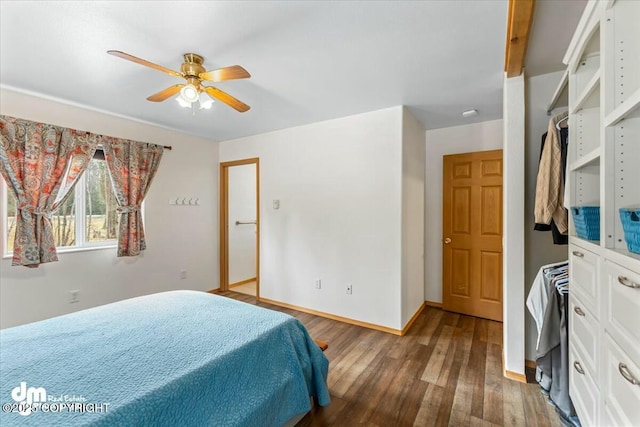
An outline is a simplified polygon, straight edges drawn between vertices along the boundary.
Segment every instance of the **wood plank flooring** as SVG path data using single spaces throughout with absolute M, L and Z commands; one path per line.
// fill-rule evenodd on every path
M 306 326 L 312 337 L 329 342 L 329 347 L 325 353 L 330 362 L 328 380 L 332 401 L 329 406 L 315 408 L 300 422 L 298 426 L 443 426 L 561 426 L 558 416 L 540 392 L 538 384 L 524 384 L 504 378 L 502 374 L 502 323 L 452 313 L 429 307 L 422 312 L 405 336 L 400 337 L 260 302 L 260 306 L 287 313 L 296 317 Z M 230 291 L 220 295 L 255 304 L 255 297 Z
M 252 281 L 250 282 L 244 283 L 240 285 L 234 286 L 231 290 L 231 291 L 245 294 L 250 295 L 255 297 L 256 295 L 256 281 Z

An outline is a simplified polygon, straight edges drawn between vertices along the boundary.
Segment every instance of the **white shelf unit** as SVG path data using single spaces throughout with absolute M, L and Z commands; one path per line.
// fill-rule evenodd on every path
M 599 166 L 600 158 L 601 148 L 598 146 L 588 153 L 583 155 L 569 165 L 569 171 L 575 171 L 590 170 L 594 173 L 599 173 L 600 164 Z
M 590 241 L 577 237 L 570 213 L 570 307 L 579 309 L 569 311 L 569 340 L 570 394 L 583 426 L 640 425 L 640 386 L 629 381 L 629 375 L 640 381 L 640 261 L 640 255 L 628 251 L 618 209 L 640 206 L 640 0 L 590 0 L 579 24 L 564 61 L 568 66 L 569 104 L 569 137 L 567 183 L 569 187 L 569 206 L 600 206 L 600 241 Z M 587 330 L 579 325 L 591 325 Z
M 605 73 L 607 77 L 606 95 L 603 100 L 604 108 L 603 148 L 606 158 L 604 167 L 607 172 L 602 181 L 607 190 L 603 196 L 608 209 L 604 211 L 603 226 L 606 233 L 605 247 L 620 252 L 628 251 L 619 214 L 619 208 L 640 207 L 640 139 L 640 19 L 640 2 L 636 1 L 619 0 L 614 3 L 612 7 L 604 11 L 603 21 L 605 25 L 607 48 L 605 56 Z
M 583 90 L 579 94 L 572 107 L 571 113 L 576 113 L 584 109 L 599 109 L 600 103 L 600 71 L 598 69 L 587 82 Z M 579 76 L 576 74 L 576 80 L 579 80 Z M 599 57 L 591 60 L 598 60 Z
M 607 164 L 604 166 L 613 172 L 607 174 L 604 181 L 607 188 L 607 196 L 611 195 L 612 199 L 608 204 L 608 208 L 605 212 L 605 229 L 607 236 L 606 247 L 612 249 L 627 249 L 625 238 L 619 213 L 619 208 L 640 208 L 640 118 L 620 120 L 615 126 L 607 127 L 607 135 L 606 148 L 608 155 Z
M 613 66 L 613 107 L 617 108 L 640 90 L 640 45 L 638 41 L 640 37 L 640 31 L 638 17 L 640 6 L 636 0 L 621 0 L 616 2 L 612 8 L 607 11 L 606 21 L 610 23 L 611 34 L 608 48 L 611 49 Z
M 568 68 L 569 118 L 569 132 L 567 184 L 569 187 L 569 194 L 570 206 L 600 206 L 600 162 L 601 152 L 600 135 L 602 111 L 600 107 L 601 89 L 600 31 L 598 21 L 592 18 L 589 29 L 584 32 L 580 51 L 575 60 Z M 570 211 L 570 235 L 578 240 Z
M 576 236 L 570 236 L 569 240 L 570 244 L 576 245 L 586 249 L 594 253 L 599 255 L 602 249 L 601 248 L 600 241 L 596 241 L 583 239 Z
M 638 89 L 630 96 L 625 103 L 622 103 L 606 116 L 605 121 L 605 126 L 613 126 L 617 124 L 622 120 L 632 118 L 640 118 L 640 89 Z

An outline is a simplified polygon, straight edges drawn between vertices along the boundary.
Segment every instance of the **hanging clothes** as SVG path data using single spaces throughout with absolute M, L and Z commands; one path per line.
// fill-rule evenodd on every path
M 552 231 L 553 243 L 559 245 L 568 245 L 568 233 L 561 233 L 552 217 L 551 224 L 544 224 L 536 223 L 534 226 L 534 230 L 541 231 Z M 561 127 L 559 131 L 560 137 L 561 154 L 562 174 L 563 187 L 566 180 L 566 171 L 568 140 L 568 127 Z M 540 160 L 542 157 L 548 132 L 545 132 L 542 137 L 541 143 Z M 567 193 L 568 186 L 565 186 L 565 193 L 563 197 L 564 200 L 568 200 Z
M 560 262 L 546 265 L 540 268 L 535 278 L 528 295 L 526 302 L 526 306 L 534 319 L 536 324 L 538 335 L 536 349 L 539 344 L 545 315 L 548 303 L 549 295 L 549 289 L 545 279 L 548 274 L 553 274 L 557 272 L 564 272 L 568 271 L 568 265 L 567 261 Z
M 549 122 L 548 130 L 542 137 L 540 160 L 537 177 L 534 214 L 536 223 L 534 229 L 540 231 L 552 230 L 554 244 L 568 244 L 568 212 L 564 205 L 568 139 L 567 112 L 554 116 Z
M 536 321 L 539 333 L 536 351 L 536 378 L 544 393 L 549 396 L 549 401 L 556 406 L 556 410 L 567 425 L 580 425 L 569 394 L 569 379 L 568 308 L 568 262 L 542 266 L 527 298 L 527 307 Z M 547 294 L 545 298 L 540 294 Z M 542 323 L 538 323 L 542 316 Z

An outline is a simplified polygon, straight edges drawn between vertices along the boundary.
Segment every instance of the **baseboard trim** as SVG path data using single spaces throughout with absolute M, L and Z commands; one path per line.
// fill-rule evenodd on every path
M 443 304 L 438 302 L 428 301 L 425 300 L 424 305 L 426 306 L 438 308 L 442 308 L 443 306 Z
M 530 360 L 526 359 L 525 362 L 525 366 L 533 369 L 537 368 L 537 365 L 535 361 Z
M 231 284 L 229 284 L 228 288 L 230 289 L 247 283 L 252 282 L 257 280 L 255 276 L 254 278 L 251 278 L 241 281 Z
M 396 335 L 403 335 L 403 331 L 367 322 L 357 320 L 319 311 L 298 306 L 261 297 L 259 302 L 262 302 L 287 308 L 330 319 L 338 321 L 384 332 Z
M 422 312 L 426 306 L 426 302 L 423 302 L 423 303 L 414 314 L 401 331 L 399 335 L 405 335 L 415 321 Z
M 526 376 L 526 375 L 511 371 L 505 369 L 504 350 L 503 350 L 501 355 L 502 361 L 503 372 L 503 376 L 509 379 L 524 383 L 527 383 Z M 527 361 L 525 359 L 525 366 Z
M 527 382 L 526 377 L 526 375 L 506 370 L 504 370 L 504 376 L 509 379 L 517 381 L 522 383 L 526 383 Z
M 207 293 L 216 294 L 220 293 L 220 289 L 218 288 L 214 289 L 212 289 L 208 291 L 206 291 Z

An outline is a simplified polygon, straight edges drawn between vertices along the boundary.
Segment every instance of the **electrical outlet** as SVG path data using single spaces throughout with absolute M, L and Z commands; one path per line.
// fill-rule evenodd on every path
M 321 279 L 316 279 L 315 282 L 315 288 L 317 289 L 321 289 Z
M 182 279 L 186 279 L 187 277 L 187 271 L 185 270 L 180 270 L 179 275 L 181 280 Z
M 69 294 L 69 303 L 78 303 L 79 301 L 79 290 L 71 290 L 73 291 L 69 291 L 68 296 Z
M 348 284 L 346 289 L 346 293 L 349 295 L 353 294 L 352 293 L 352 285 L 350 284 Z

